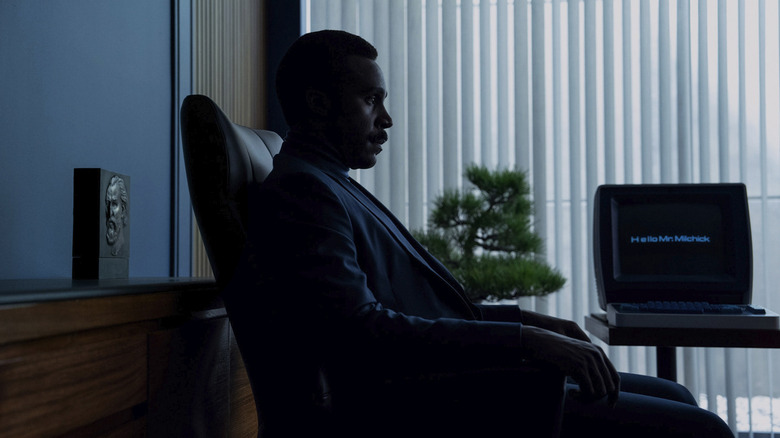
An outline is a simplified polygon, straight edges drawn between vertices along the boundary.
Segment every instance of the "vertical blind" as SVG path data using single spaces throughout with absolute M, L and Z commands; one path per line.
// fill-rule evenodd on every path
M 394 120 L 389 142 L 375 169 L 354 174 L 412 229 L 424 228 L 432 200 L 445 189 L 465 189 L 462 170 L 471 163 L 526 170 L 532 183 L 536 230 L 546 241 L 546 257 L 569 279 L 563 290 L 544 298 L 520 299 L 520 305 L 583 323 L 583 316 L 598 310 L 591 252 L 593 193 L 601 183 L 744 182 L 748 188 L 754 244 L 754 304 L 780 310 L 780 270 L 775 268 L 780 257 L 780 69 L 780 10 L 777 0 L 305 0 L 304 30 L 341 29 L 359 34 L 376 45 L 389 90 L 388 108 Z M 719 414 L 738 432 L 780 432 L 780 362 L 776 350 L 749 349 L 679 348 L 679 379 L 698 397 L 701 405 Z M 643 347 L 608 347 L 609 355 L 622 371 L 655 374 L 655 350 Z

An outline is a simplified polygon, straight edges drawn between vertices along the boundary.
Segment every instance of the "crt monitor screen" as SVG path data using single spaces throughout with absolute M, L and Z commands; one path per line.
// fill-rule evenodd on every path
M 608 302 L 642 302 L 654 300 L 687 301 L 703 301 L 727 303 L 749 303 L 752 280 L 752 248 L 746 190 L 743 184 L 661 184 L 655 185 L 606 185 L 598 188 L 594 204 L 594 255 L 600 304 L 603 309 Z

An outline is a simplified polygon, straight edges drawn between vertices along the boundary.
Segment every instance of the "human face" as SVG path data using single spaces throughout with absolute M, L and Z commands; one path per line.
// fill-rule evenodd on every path
M 118 240 L 122 232 L 123 218 L 122 220 L 123 209 L 120 198 L 118 184 L 114 183 L 107 188 L 105 203 L 106 203 L 106 223 L 107 229 L 106 234 L 106 238 L 109 245 L 114 245 Z
M 375 61 L 363 57 L 351 56 L 347 60 L 342 81 L 333 98 L 333 111 L 328 138 L 341 154 L 344 164 L 353 169 L 364 169 L 373 167 L 376 163 L 376 157 L 382 150 L 382 145 L 389 139 L 386 130 L 392 126 L 392 120 L 384 105 L 387 93 L 382 71 Z

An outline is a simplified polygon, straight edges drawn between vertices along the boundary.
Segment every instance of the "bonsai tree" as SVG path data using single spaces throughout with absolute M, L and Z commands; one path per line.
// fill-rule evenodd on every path
M 506 170 L 492 172 L 483 167 L 470 166 L 464 174 L 474 187 L 464 192 L 448 191 L 438 197 L 429 219 L 428 231 L 414 231 L 415 237 L 452 272 L 464 287 L 469 297 L 474 301 L 495 301 L 523 296 L 542 296 L 558 290 L 565 284 L 565 278 L 538 256 L 544 242 L 531 228 L 532 203 L 529 197 L 529 189 L 525 172 Z

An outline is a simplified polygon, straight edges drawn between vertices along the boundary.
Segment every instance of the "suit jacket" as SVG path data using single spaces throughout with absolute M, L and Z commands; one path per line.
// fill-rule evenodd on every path
M 252 381 L 254 391 L 273 392 L 292 405 L 297 397 L 315 398 L 325 409 L 333 403 L 362 404 L 383 397 L 382 384 L 395 379 L 415 379 L 428 374 L 439 375 L 493 367 L 515 366 L 522 360 L 520 352 L 521 331 L 520 310 L 515 306 L 476 306 L 467 299 L 461 286 L 439 262 L 423 248 L 385 207 L 348 176 L 348 169 L 323 147 L 298 140 L 291 136 L 274 159 L 274 169 L 261 186 L 249 191 L 248 244 L 231 293 L 226 293 L 226 304 L 240 344 L 255 342 L 259 346 L 254 353 L 241 350 L 248 368 L 263 367 L 256 375 L 272 376 L 262 382 Z M 321 394 L 310 395 L 313 382 L 320 386 Z M 309 376 L 304 382 L 297 375 Z

